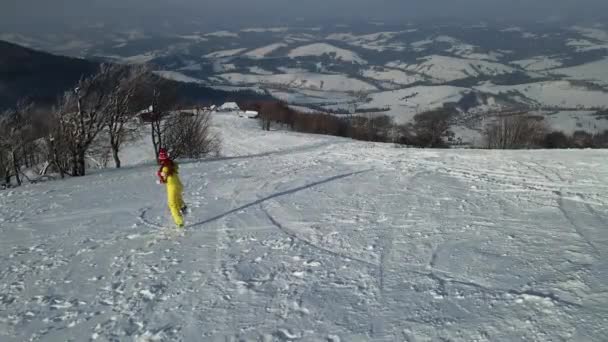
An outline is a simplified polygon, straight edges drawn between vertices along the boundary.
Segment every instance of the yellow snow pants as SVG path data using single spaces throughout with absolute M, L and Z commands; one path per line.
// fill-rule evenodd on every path
M 182 197 L 183 187 L 182 185 L 176 182 L 168 182 L 167 187 L 167 196 L 168 204 L 171 214 L 176 225 L 180 227 L 184 225 L 183 217 L 181 211 L 184 206 L 184 202 Z

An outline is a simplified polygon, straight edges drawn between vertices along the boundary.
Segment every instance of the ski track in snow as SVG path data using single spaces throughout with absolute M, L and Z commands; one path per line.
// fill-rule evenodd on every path
M 144 166 L 94 173 L 87 177 L 32 185 L 0 192 L 0 341 L 395 341 L 604 341 L 608 333 L 608 169 L 605 151 L 509 151 L 401 149 L 387 144 L 366 143 L 324 136 L 259 130 L 256 121 L 222 113 L 213 118 L 224 139 L 224 157 L 198 162 L 183 162 L 180 168 L 189 209 L 184 230 L 173 229 L 162 186 L 155 185 L 155 166 Z

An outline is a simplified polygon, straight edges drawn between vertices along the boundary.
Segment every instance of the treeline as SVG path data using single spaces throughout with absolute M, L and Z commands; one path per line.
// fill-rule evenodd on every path
M 388 142 L 414 146 L 435 148 L 448 146 L 446 140 L 451 133 L 449 129 L 451 117 L 456 113 L 449 109 L 440 109 L 421 113 L 415 116 L 413 123 L 401 125 L 394 123 L 391 117 L 374 113 L 347 115 L 335 115 L 317 112 L 307 113 L 293 109 L 283 102 L 274 101 L 240 102 L 239 107 L 245 110 L 254 110 L 258 112 L 258 118 L 263 129 L 269 131 L 272 124 L 277 124 L 298 132 L 330 135 L 351 138 L 357 140 L 377 142 Z
M 121 167 L 119 152 L 127 142 L 140 137 L 146 125 L 154 143 L 154 156 L 161 147 L 168 149 L 173 157 L 197 158 L 220 150 L 219 139 L 210 132 L 210 114 L 199 112 L 180 113 L 178 93 L 174 82 L 166 81 L 154 75 L 144 66 L 136 67 L 117 65 L 102 65 L 96 74 L 82 79 L 60 97 L 52 108 L 37 107 L 34 103 L 22 101 L 14 108 L 0 114 L 0 181 L 4 186 L 21 185 L 24 177 L 34 174 L 33 182 L 49 175 L 68 176 L 84 176 L 89 165 L 107 166 L 111 154 L 115 167 Z
M 356 140 L 395 143 L 414 147 L 433 148 L 447 148 L 454 135 L 450 128 L 460 114 L 454 109 L 449 107 L 423 112 L 414 116 L 413 122 L 400 125 L 394 123 L 391 117 L 374 113 L 349 115 L 336 115 L 317 112 L 307 113 L 296 110 L 282 102 L 272 101 L 239 102 L 241 109 L 258 111 L 260 124 L 264 130 L 270 130 L 272 124 L 283 126 L 298 132 L 329 135 L 352 138 Z M 492 120 L 486 124 L 482 133 L 484 140 L 483 148 L 494 149 L 582 148 L 608 148 L 608 131 L 598 134 L 592 134 L 582 131 L 578 131 L 571 135 L 556 131 L 551 131 L 543 117 L 532 115 L 526 112 L 520 112 L 499 116 L 488 113 Z
M 581 148 L 608 148 L 608 130 L 601 133 L 592 134 L 581 130 L 577 131 L 570 135 L 566 134 L 561 131 L 552 131 L 542 116 L 531 115 L 523 112 L 505 116 L 497 117 L 489 124 L 484 128 L 485 148 L 496 149 L 533 149 L 537 148 L 554 149 Z

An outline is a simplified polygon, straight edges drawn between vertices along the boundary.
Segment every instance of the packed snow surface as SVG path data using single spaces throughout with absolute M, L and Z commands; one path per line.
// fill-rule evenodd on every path
M 0 191 L 0 341 L 545 341 L 604 341 L 608 333 L 608 153 L 604 151 L 526 151 L 432 150 L 406 149 L 329 137 L 260 130 L 256 121 L 228 113 L 213 117 L 224 139 L 224 157 L 198 162 L 182 163 L 180 168 L 190 209 L 184 232 L 171 228 L 163 187 L 155 184 L 155 165 L 94 173 L 88 176 Z

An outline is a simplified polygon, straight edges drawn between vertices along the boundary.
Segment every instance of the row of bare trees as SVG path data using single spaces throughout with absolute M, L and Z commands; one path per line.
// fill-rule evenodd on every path
M 426 148 L 441 148 L 448 147 L 448 140 L 455 135 L 449 130 L 456 118 L 456 112 L 449 108 L 441 108 L 420 113 L 414 116 L 413 122 L 402 125 L 395 124 L 390 117 L 372 113 L 342 116 L 322 113 L 306 113 L 296 110 L 281 102 L 273 101 L 240 103 L 241 108 L 258 111 L 261 125 L 264 130 L 270 130 L 272 123 L 286 126 L 293 131 L 349 137 L 357 140 L 381 142 L 390 142 Z M 515 112 L 501 115 L 489 113 L 490 121 L 485 125 L 483 133 L 485 148 L 494 149 L 570 148 L 599 148 L 608 147 L 608 131 L 598 134 L 594 134 L 578 131 L 571 135 L 567 135 L 562 132 L 551 132 L 543 117 L 525 112 Z
M 104 155 L 111 154 L 115 165 L 118 169 L 122 163 L 119 153 L 124 144 L 139 137 L 144 124 L 149 124 L 155 156 L 161 147 L 169 149 L 173 157 L 199 158 L 209 153 L 219 153 L 220 145 L 219 138 L 212 133 L 209 113 L 197 112 L 185 115 L 177 112 L 178 98 L 173 83 L 164 81 L 153 74 L 144 66 L 102 65 L 96 74 L 81 79 L 73 89 L 64 93 L 52 109 L 42 109 L 25 102 L 19 103 L 15 109 L 8 110 L 0 116 L 0 183 L 10 184 L 13 178 L 19 186 L 27 175 L 24 171 L 36 168 L 39 174 L 56 173 L 61 177 L 86 175 L 87 162 L 96 153 Z
M 498 117 L 485 127 L 484 133 L 485 137 L 486 147 L 492 149 L 518 149 L 533 148 L 541 146 L 543 140 L 548 132 L 548 127 L 544 121 L 543 117 L 529 115 L 526 113 L 517 113 L 509 115 Z
M 421 113 L 415 116 L 413 123 L 401 125 L 395 124 L 391 117 L 375 113 L 371 113 L 341 116 L 323 113 L 306 113 L 298 111 L 281 102 L 273 101 L 263 101 L 265 102 L 239 103 L 241 108 L 249 110 L 255 110 L 259 113 L 258 117 L 263 130 L 270 130 L 271 124 L 274 123 L 286 126 L 295 131 L 308 133 L 332 135 L 352 138 L 358 140 L 380 142 L 390 142 L 423 147 L 447 147 L 446 139 L 450 134 L 450 122 L 454 112 L 448 109 L 439 109 Z

